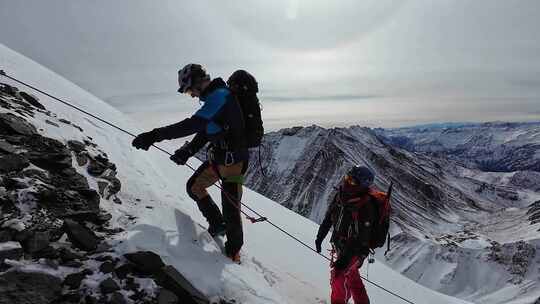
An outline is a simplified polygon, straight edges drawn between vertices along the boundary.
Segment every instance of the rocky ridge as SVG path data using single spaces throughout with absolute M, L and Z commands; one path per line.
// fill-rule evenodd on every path
M 449 158 L 465 163 L 470 167 L 474 166 L 483 171 L 498 172 L 532 171 L 540 172 L 540 122 L 523 123 L 489 122 L 488 123 L 472 124 L 435 125 L 390 129 L 378 129 L 374 130 L 381 139 L 395 147 L 399 147 L 412 152 L 417 152 Z
M 64 143 L 41 134 L 40 130 L 26 120 L 38 112 L 49 117 L 46 123 L 58 128 L 74 128 L 80 132 L 85 130 L 65 119 L 59 118 L 40 103 L 38 98 L 7 84 L 0 84 L 0 304 L 35 303 L 80 303 L 84 304 L 107 303 L 211 303 L 172 266 L 165 265 L 159 256 L 151 252 L 135 252 L 119 256 L 111 246 L 111 240 L 115 235 L 123 233 L 123 228 L 110 226 L 112 215 L 99 207 L 104 200 L 117 204 L 123 203 L 117 195 L 121 191 L 122 183 L 117 177 L 117 168 L 89 137 L 82 141 L 71 140 Z

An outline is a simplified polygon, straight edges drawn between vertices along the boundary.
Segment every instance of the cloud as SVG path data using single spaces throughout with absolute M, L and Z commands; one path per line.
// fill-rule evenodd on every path
M 362 95 L 346 94 L 341 95 L 336 95 L 314 96 L 282 96 L 262 95 L 262 98 L 266 100 L 277 101 L 332 101 L 353 100 L 362 100 L 364 99 L 379 98 L 383 96 L 371 95 Z
M 538 98 L 540 94 L 540 36 L 540 0 L 461 0 L 429 1 L 381 0 L 332 2 L 313 0 L 242 1 L 236 0 L 217 2 L 208 0 L 192 1 L 163 0 L 158 3 L 140 0 L 93 1 L 73 0 L 34 0 L 18 1 L 0 0 L 0 41 L 50 68 L 139 119 L 160 122 L 159 117 L 149 117 L 146 113 L 158 116 L 167 113 L 171 120 L 198 105 L 175 95 L 177 69 L 190 61 L 203 63 L 213 76 L 226 76 L 238 68 L 247 69 L 258 78 L 269 119 L 281 127 L 289 121 L 331 124 L 355 123 L 356 119 L 379 125 L 459 119 L 464 116 L 471 120 L 526 119 L 538 114 Z M 294 105 L 295 118 L 281 105 Z

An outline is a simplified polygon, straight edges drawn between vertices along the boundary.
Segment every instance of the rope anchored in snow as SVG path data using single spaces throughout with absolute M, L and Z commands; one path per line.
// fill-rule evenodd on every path
M 63 104 L 89 116 L 107 125 L 135 138 L 136 135 L 122 128 L 99 117 L 72 104 L 50 94 L 43 91 L 36 87 L 8 75 L 5 71 L 0 69 L 0 76 L 5 77 L 36 91 Z M 238 206 L 231 202 L 233 205 L 253 223 L 262 222 L 266 222 L 276 229 L 303 246 L 329 261 L 331 263 L 331 258 L 321 253 L 318 253 L 316 250 L 306 243 L 271 221 L 244 203 L 240 202 L 240 204 L 259 217 L 259 218 L 252 217 L 248 215 Z M 415 304 L 415 303 L 392 291 L 362 276 L 362 279 L 374 286 L 400 299 L 409 304 Z M 151 145 L 160 151 L 170 156 L 173 154 L 155 145 Z M 230 195 L 224 191 L 220 185 L 214 184 L 217 187 L 223 191 L 228 196 Z M 193 167 L 188 164 L 186 164 L 191 170 L 196 171 Z

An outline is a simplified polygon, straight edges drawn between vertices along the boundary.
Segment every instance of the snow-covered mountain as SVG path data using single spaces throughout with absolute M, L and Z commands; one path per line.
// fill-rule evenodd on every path
M 110 162 L 114 164 L 122 189 L 115 195 L 123 204 L 115 203 L 112 199 L 100 198 L 98 207 L 112 215 L 110 222 L 111 227 L 126 230 L 106 239 L 116 254 L 121 255 L 128 252 L 148 250 L 159 254 L 165 263 L 174 267 L 208 298 L 234 300 L 238 303 L 328 303 L 329 288 L 328 277 L 328 262 L 282 234 L 266 223 L 251 224 L 245 221 L 245 245 L 242 252 L 242 264 L 238 265 L 225 258 L 214 241 L 208 238 L 204 230 L 205 222 L 194 204 L 185 192 L 184 185 L 191 173 L 186 167 L 177 167 L 168 160 L 168 156 L 153 149 L 146 153 L 130 148 L 131 138 L 44 96 L 40 96 L 39 101 L 50 114 L 38 111 L 31 115 L 24 115 L 8 107 L 1 107 L 0 112 L 16 116 L 35 126 L 39 134 L 65 145 L 72 140 L 83 142 L 91 137 L 94 144 L 106 154 Z M 13 76 L 37 86 L 126 129 L 136 132 L 137 128 L 123 115 L 102 101 L 61 77 L 30 60 L 0 45 L 0 67 Z M 371 266 L 369 278 L 415 303 L 465 303 L 467 302 L 438 293 L 415 283 L 380 262 Z M 312 242 L 318 226 L 309 220 L 252 191 L 245 191 L 244 202 L 306 243 Z M 63 281 L 75 269 L 41 262 L 23 259 L 17 262 L 10 262 L 0 273 L 7 276 L 15 269 L 32 273 L 48 273 Z M 368 292 L 374 303 L 403 303 L 403 301 L 367 283 Z M 83 283 L 88 289 L 96 288 L 106 280 L 115 277 L 100 270 Z M 90 188 L 99 191 L 99 184 L 88 178 Z M 76 170 L 87 171 L 88 167 L 80 167 L 75 160 L 72 164 Z M 149 293 L 158 287 L 151 285 L 144 286 Z M 19 85 L 2 77 L 2 81 L 14 86 Z M 212 189 L 211 194 L 219 198 L 217 189 Z M 19 203 L 22 213 L 27 206 Z
M 439 291 L 479 303 L 526 303 L 540 294 L 539 258 L 536 254 L 540 237 L 538 222 L 532 214 L 537 207 L 529 206 L 540 198 L 528 174 L 519 173 L 527 182 L 519 182 L 519 175 L 506 176 L 502 173 L 485 172 L 469 168 L 451 159 L 415 153 L 391 146 L 381 140 L 373 129 L 358 127 L 326 129 L 316 126 L 291 128 L 265 134 L 260 162 L 255 152 L 248 172 L 247 185 L 252 189 L 317 222 L 321 220 L 336 185 L 345 172 L 354 164 L 366 164 L 377 173 L 375 184 L 385 190 L 390 181 L 394 181 L 393 205 L 393 249 L 386 260 L 389 265 L 416 281 Z M 513 262 L 522 260 L 520 271 L 516 270 Z
M 479 170 L 497 172 L 532 171 L 540 171 L 540 122 L 519 123 L 491 122 L 478 124 L 440 124 L 394 129 L 375 129 L 376 133 L 386 142 L 394 146 L 402 148 L 412 152 L 423 152 L 432 155 L 440 155 L 466 163 L 470 166 L 476 166 Z

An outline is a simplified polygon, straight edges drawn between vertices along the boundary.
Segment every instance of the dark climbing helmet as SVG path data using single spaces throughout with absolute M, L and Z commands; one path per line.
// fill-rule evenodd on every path
M 352 178 L 355 183 L 360 186 L 366 188 L 370 187 L 373 184 L 374 180 L 374 176 L 375 178 L 373 171 L 366 167 L 357 165 L 357 166 L 352 167 L 347 174 L 350 178 Z
M 204 80 L 210 80 L 210 76 L 206 72 L 202 66 L 198 64 L 188 64 L 178 71 L 178 77 L 179 87 L 178 92 L 185 93 L 188 89 L 198 85 Z

